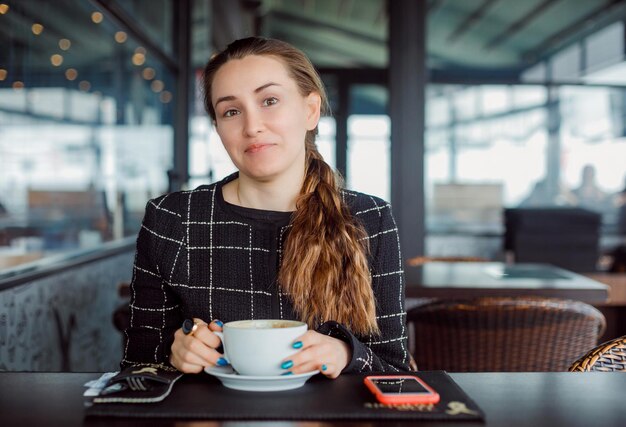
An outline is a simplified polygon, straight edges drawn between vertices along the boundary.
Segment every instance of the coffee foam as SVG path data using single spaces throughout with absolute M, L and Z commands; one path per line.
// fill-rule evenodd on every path
M 244 321 L 235 322 L 229 325 L 229 327 L 240 329 L 271 329 L 288 328 L 297 327 L 302 325 L 302 323 L 297 321 L 281 320 L 248 320 Z

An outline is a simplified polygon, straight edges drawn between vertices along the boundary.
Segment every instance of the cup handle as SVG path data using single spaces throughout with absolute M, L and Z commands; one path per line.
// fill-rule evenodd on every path
M 222 343 L 222 345 L 224 349 L 224 357 L 230 365 L 230 363 L 229 358 L 228 358 L 226 350 L 223 332 L 216 331 L 212 332 L 219 337 Z

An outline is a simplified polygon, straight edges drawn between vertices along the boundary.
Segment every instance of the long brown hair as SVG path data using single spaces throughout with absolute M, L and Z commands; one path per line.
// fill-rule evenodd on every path
M 296 210 L 291 219 L 291 226 L 284 248 L 278 280 L 283 291 L 288 294 L 296 311 L 312 329 L 320 322 L 333 320 L 345 325 L 356 334 L 377 334 L 379 330 L 376 320 L 376 309 L 367 257 L 368 251 L 367 235 L 363 227 L 351 214 L 341 195 L 339 181 L 330 167 L 323 159 L 316 147 L 315 140 L 318 127 L 307 132 L 305 139 L 306 157 L 306 174 L 300 194 L 296 201 Z M 230 60 L 243 58 L 250 55 L 260 55 L 273 56 L 284 64 L 297 85 L 302 96 L 317 93 L 321 98 L 321 113 L 326 114 L 329 110 L 327 97 L 320 76 L 304 53 L 287 43 L 273 39 L 251 37 L 233 42 L 223 51 L 211 58 L 204 70 L 203 79 L 205 108 L 215 123 L 216 117 L 212 102 L 212 83 L 218 69 Z

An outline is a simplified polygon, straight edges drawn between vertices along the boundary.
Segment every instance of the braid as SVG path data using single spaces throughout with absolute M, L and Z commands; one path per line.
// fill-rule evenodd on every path
M 355 333 L 366 334 L 379 333 L 375 315 L 375 305 L 367 257 L 367 236 L 361 225 L 356 222 L 341 197 L 333 171 L 324 161 L 314 145 L 307 140 L 307 171 L 301 194 L 296 203 L 297 209 L 292 219 L 290 232 L 285 247 L 279 278 L 282 287 L 290 295 L 295 309 L 312 328 L 320 321 L 334 320 L 345 325 Z

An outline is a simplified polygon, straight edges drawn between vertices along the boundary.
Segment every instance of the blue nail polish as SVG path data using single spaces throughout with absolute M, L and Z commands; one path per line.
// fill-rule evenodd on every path
M 322 371 L 326 371 L 327 370 L 327 366 L 325 364 L 321 366 Z
M 221 357 L 220 357 L 217 362 L 217 365 L 220 366 L 225 366 L 229 364 L 227 360 L 225 358 Z
M 302 341 L 297 341 L 292 344 L 292 348 L 299 349 L 303 347 L 303 345 Z
M 281 364 L 281 369 L 288 369 L 292 367 L 293 367 L 293 362 L 290 360 L 286 361 Z
M 290 371 L 288 371 L 282 374 L 280 375 L 285 376 L 294 374 Z
M 215 324 L 219 326 L 219 327 L 223 327 L 223 322 L 219 320 L 214 320 Z

